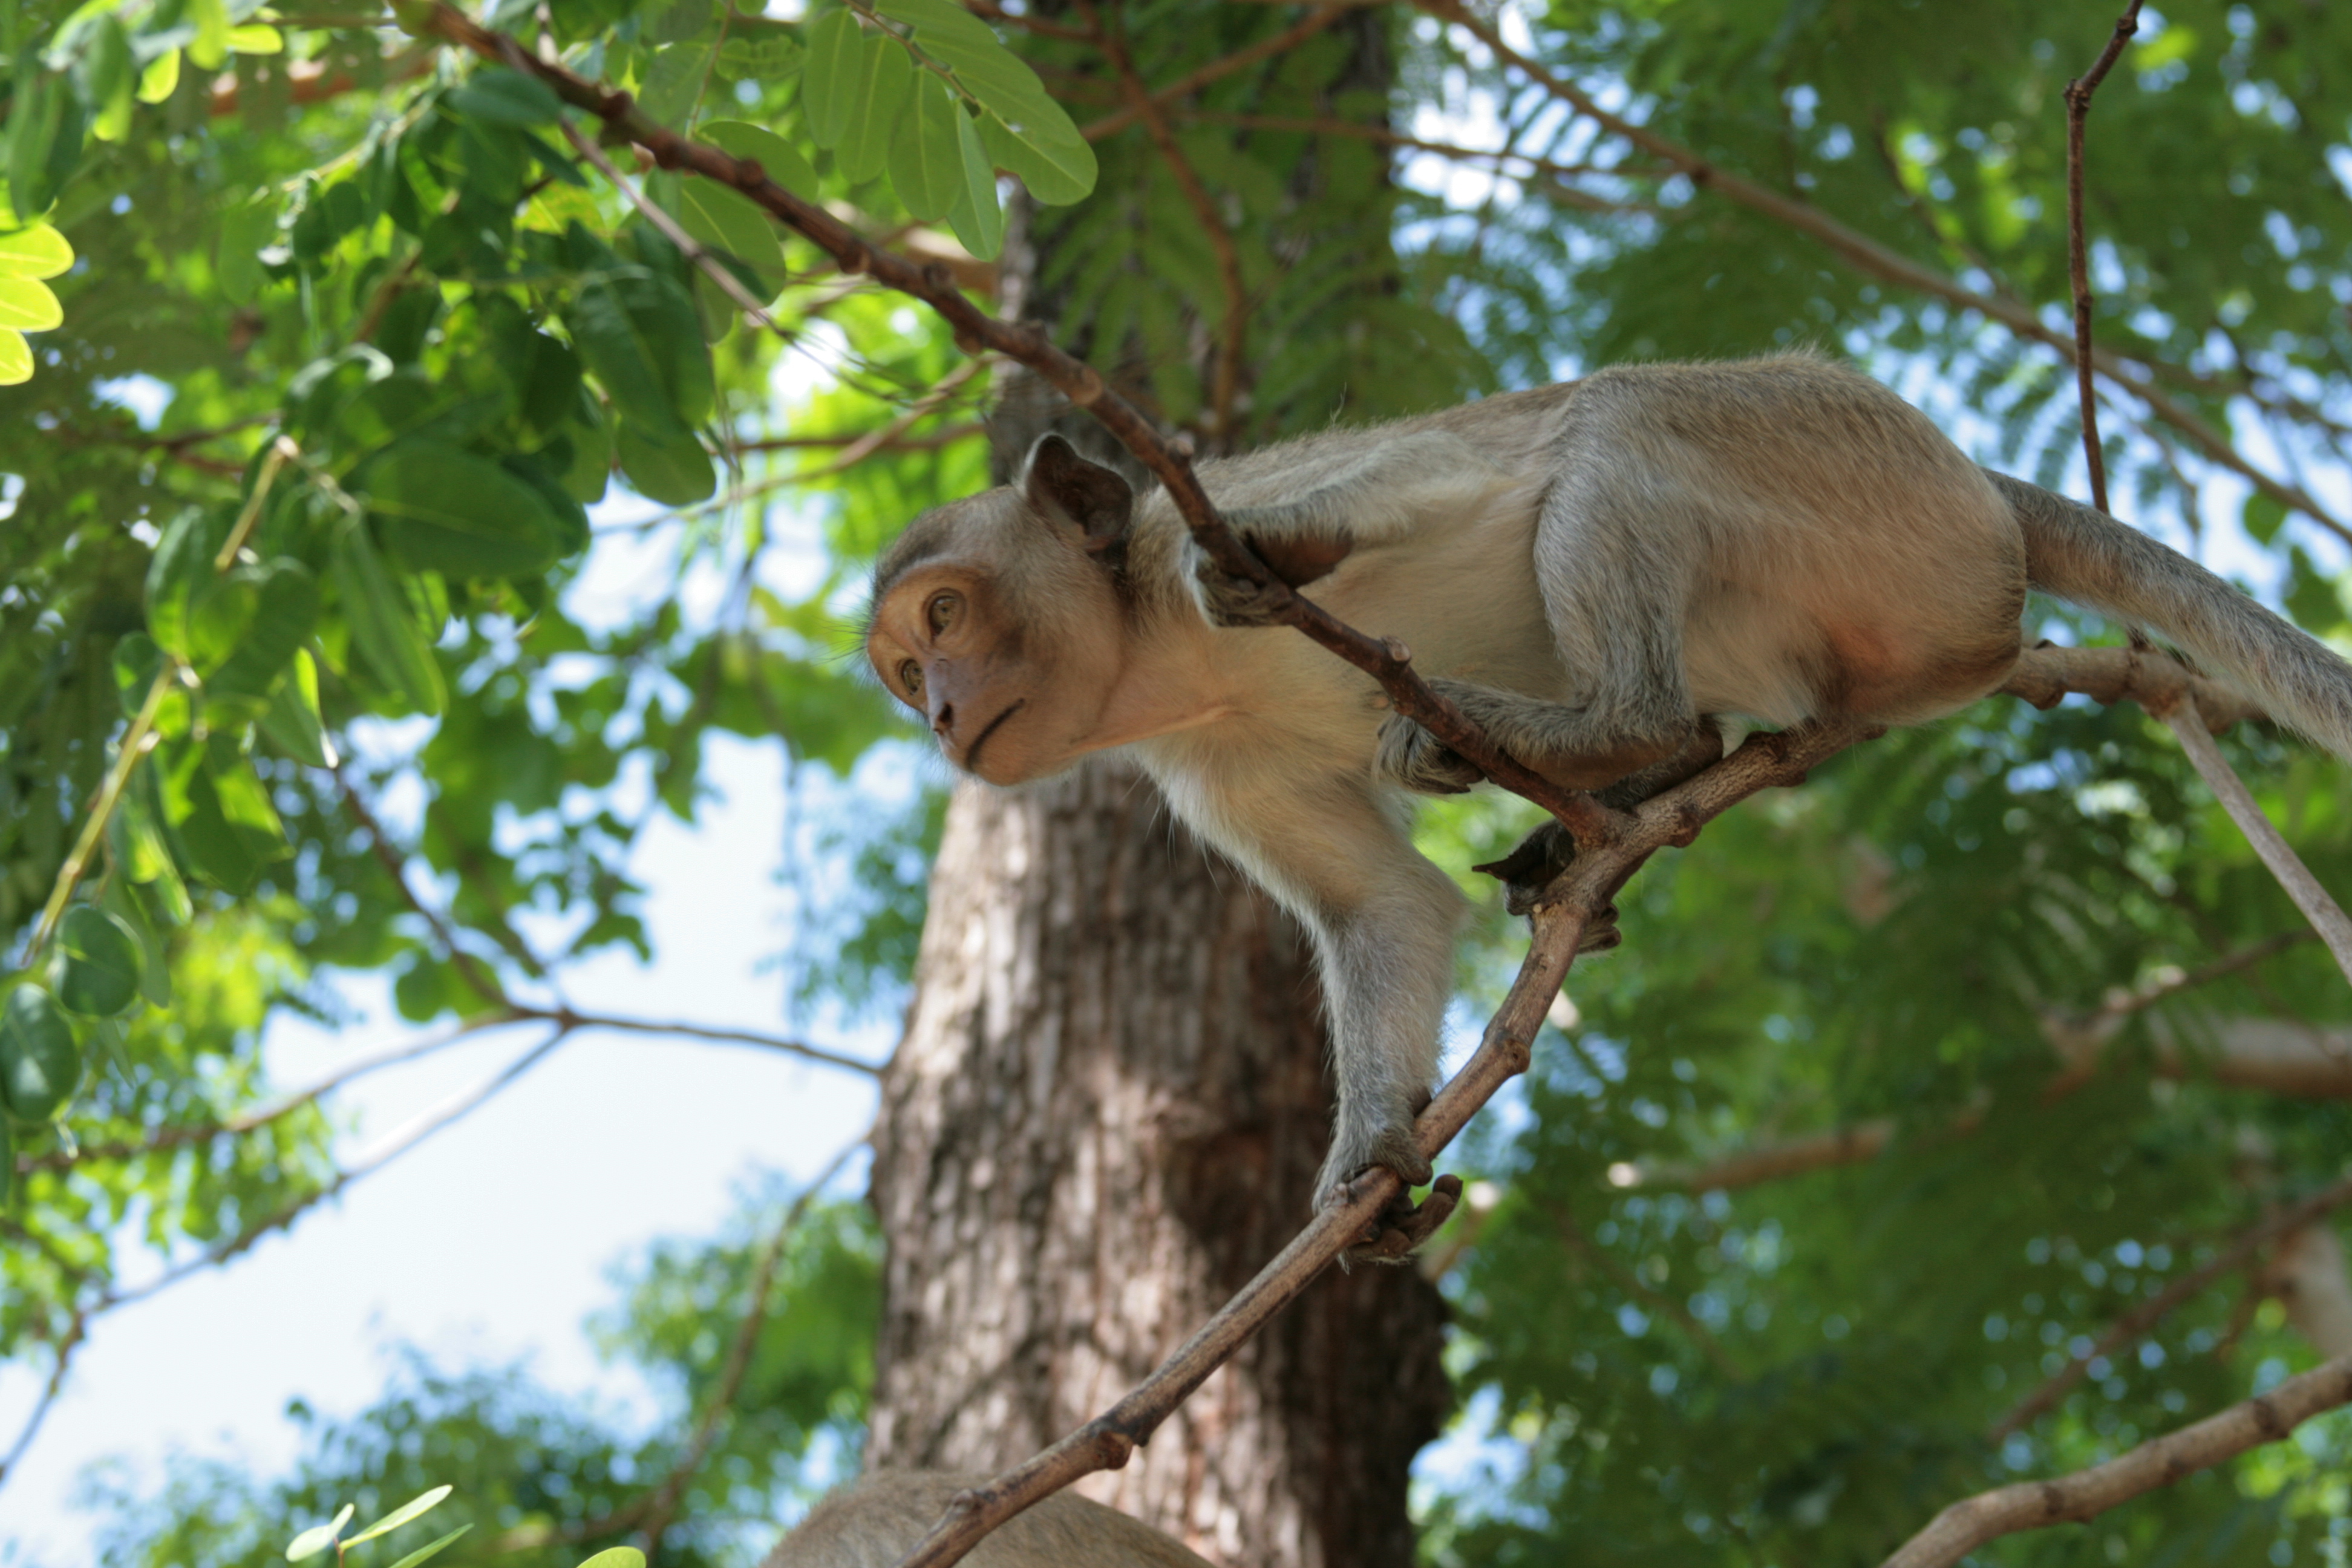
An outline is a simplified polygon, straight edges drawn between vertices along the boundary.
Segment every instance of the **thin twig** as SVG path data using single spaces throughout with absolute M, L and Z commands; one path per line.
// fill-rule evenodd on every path
M 0 1486 L 15 1472 L 60 1394 L 73 1354 L 86 1339 L 89 1312 L 78 1307 L 69 1318 L 65 1333 L 58 1340 L 55 1352 L 56 1361 L 31 1413 L 5 1457 L 0 1457 Z
M 1751 1373 L 1736 1361 L 1714 1333 L 1680 1300 L 1643 1282 L 1638 1274 L 1588 1234 L 1563 1204 L 1547 1204 L 1557 1228 L 1570 1248 L 1594 1263 L 1624 1294 L 1651 1311 L 1673 1321 L 1698 1350 L 1730 1383 L 1742 1384 L 1750 1381 Z
M 2155 1296 L 2118 1320 L 2086 1351 L 2020 1400 L 1987 1429 L 1986 1440 L 1994 1445 L 2052 1408 L 2087 1376 L 2091 1363 L 2137 1342 L 2179 1305 L 2204 1290 L 2215 1281 L 2244 1266 L 2262 1247 L 2352 1201 L 2352 1175 L 2347 1175 L 2243 1232 L 2205 1264 L 2178 1278 Z
M 2081 1521 L 2263 1444 L 2279 1441 L 2313 1416 L 2352 1402 L 2352 1356 L 2342 1356 L 2280 1384 L 2277 1387 L 2176 1432 L 2140 1445 L 2111 1460 L 2056 1479 L 2022 1482 L 1978 1495 L 1945 1508 L 1932 1522 L 1885 1561 L 1882 1568 L 1951 1568 L 1978 1547 L 2000 1536 L 2063 1522 Z
M 2086 121 L 2093 97 L 2137 29 L 2143 0 L 2130 0 L 2105 48 L 2088 73 L 2069 82 L 2064 93 L 2067 114 L 2067 201 L 2070 268 L 2082 433 L 2094 506 L 2102 512 L 2109 510 L 2104 458 L 2098 436 L 2093 342 L 2092 305 L 2084 213 L 2084 163 Z
M 1979 293 L 1831 217 L 1826 212 L 1730 172 L 1655 131 L 1608 111 L 1580 88 L 1512 47 L 1491 26 L 1454 0 L 1412 0 L 1419 8 L 1475 36 L 1494 55 L 1602 129 L 1666 163 L 1702 190 L 1710 191 L 1818 241 L 1859 271 L 1981 314 L 2021 338 L 2048 346 L 2073 363 L 2077 351 L 2071 335 L 2050 330 L 2027 304 Z M 2153 384 L 2157 377 L 2145 363 L 2097 349 L 2093 362 L 2113 383 L 2140 399 L 2160 421 L 2175 428 L 2210 462 L 2241 475 L 2263 493 L 2352 543 L 2352 529 L 2304 489 L 2254 467 L 2201 416 Z M 2124 374 L 2128 364 L 2140 374 Z
M 867 455 L 879 450 L 932 450 L 985 434 L 986 426 L 979 422 L 967 422 L 917 436 L 900 434 L 866 447 L 875 431 L 845 432 L 825 435 L 770 437 L 739 443 L 738 451 L 748 454 L 796 449 L 865 447 Z
M 1081 15 L 1097 27 L 1094 42 L 1113 70 L 1129 102 L 1181 191 L 1214 257 L 1225 312 L 1211 380 L 1210 422 L 1213 437 L 1220 447 L 1229 447 L 1235 437 L 1234 416 L 1245 353 L 1250 304 L 1236 242 L 1209 190 L 1178 142 L 1160 106 L 1138 73 L 1121 34 L 1101 28 L 1087 0 L 1076 0 Z
M 335 781 L 346 809 L 368 835 L 372 852 L 390 878 L 403 901 L 424 921 L 470 989 L 503 1011 L 520 1011 L 493 972 L 457 943 L 455 930 L 442 913 L 426 903 L 405 880 L 405 858 L 338 765 L 328 769 Z
M 2190 761 L 2270 871 L 2317 931 L 2348 981 L 2352 981 L 2352 921 L 2305 867 L 2220 753 L 2204 724 L 2195 699 L 2184 695 L 2179 703 L 2159 715 L 2179 738 Z
M 749 1031 L 667 1021 L 646 1020 L 582 1013 L 568 1007 L 539 1008 L 516 1003 L 509 1016 L 513 1018 L 550 1022 L 565 1030 L 604 1030 L 632 1034 L 671 1035 L 719 1043 L 746 1045 L 793 1055 L 822 1065 L 873 1078 L 882 1070 L 877 1065 L 801 1041 Z
M 146 1299 L 197 1273 L 234 1259 L 273 1232 L 289 1228 L 302 1214 L 341 1193 L 475 1110 L 526 1073 L 563 1043 L 568 1032 L 557 1027 L 543 1040 L 480 1084 L 458 1092 L 410 1120 L 367 1149 L 318 1188 L 193 1258 L 171 1268 L 143 1285 L 109 1291 L 90 1308 L 91 1315 Z
M 222 1137 L 243 1134 L 281 1119 L 368 1074 L 438 1052 L 488 1030 L 530 1020 L 514 1014 L 492 1013 L 470 1019 L 443 1033 L 362 1057 L 272 1103 L 216 1122 L 162 1126 L 137 1142 L 80 1144 L 73 1149 L 16 1156 L 18 1173 L 68 1169 L 95 1162 L 129 1160 Z
M 1151 90 L 1150 97 L 1156 103 L 1169 103 L 1258 61 L 1285 52 L 1333 25 L 1349 11 L 1347 5 L 1323 5 L 1285 30 L 1203 66 L 1164 86 Z M 1132 105 L 1084 126 L 1080 133 L 1089 142 L 1101 140 L 1135 122 L 1139 113 Z
M 648 1554 L 656 1557 L 662 1536 L 673 1520 L 688 1481 L 704 1463 L 737 1399 L 767 1318 L 774 1279 L 786 1246 L 818 1195 L 872 1136 L 872 1128 L 841 1149 L 794 1200 L 763 1247 L 755 1266 L 745 1308 L 718 1383 L 685 1451 L 666 1479 L 652 1491 L 654 1500 L 641 1519 Z

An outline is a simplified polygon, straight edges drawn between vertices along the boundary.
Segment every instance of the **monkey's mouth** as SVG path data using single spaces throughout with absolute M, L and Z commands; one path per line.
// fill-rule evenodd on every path
M 961 763 L 966 771 L 977 773 L 980 753 L 986 742 L 1013 714 L 1025 706 L 1026 698 L 1016 700 L 987 725 L 968 747 Z

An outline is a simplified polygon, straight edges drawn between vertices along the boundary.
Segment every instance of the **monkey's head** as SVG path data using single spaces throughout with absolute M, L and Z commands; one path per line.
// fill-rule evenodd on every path
M 1134 507 L 1133 489 L 1118 473 L 1084 459 L 1061 436 L 1047 435 L 1033 447 L 1018 482 L 924 513 L 879 563 L 866 647 L 876 673 L 893 695 L 925 716 L 950 763 L 994 784 L 1010 784 L 1045 776 L 1122 737 L 1105 737 L 1099 722 L 1125 659 L 1127 618 L 1116 578 Z

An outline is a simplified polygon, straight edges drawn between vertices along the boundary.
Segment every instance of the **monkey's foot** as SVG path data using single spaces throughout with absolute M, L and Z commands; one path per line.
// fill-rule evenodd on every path
M 1402 1264 L 1409 1261 L 1412 1253 L 1444 1224 L 1460 1202 L 1464 1186 L 1459 1177 L 1450 1173 L 1436 1177 L 1426 1198 L 1418 1205 L 1400 1205 L 1384 1211 L 1370 1228 L 1371 1238 L 1349 1248 L 1342 1257 L 1343 1266 L 1363 1261 L 1379 1264 Z
M 1417 794 L 1445 795 L 1464 793 L 1486 780 L 1484 773 L 1414 721 L 1400 716 L 1389 719 L 1381 725 L 1374 767 L 1375 776 Z

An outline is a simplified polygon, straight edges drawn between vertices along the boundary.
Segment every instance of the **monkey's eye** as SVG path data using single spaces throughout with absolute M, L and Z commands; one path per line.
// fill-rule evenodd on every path
M 923 689 L 923 678 L 921 668 L 914 660 L 903 661 L 898 670 L 899 678 L 908 700 L 919 702 Z
M 942 592 L 932 596 L 926 605 L 926 619 L 931 635 L 935 637 L 943 634 L 959 619 L 962 605 L 961 595 L 952 592 Z

